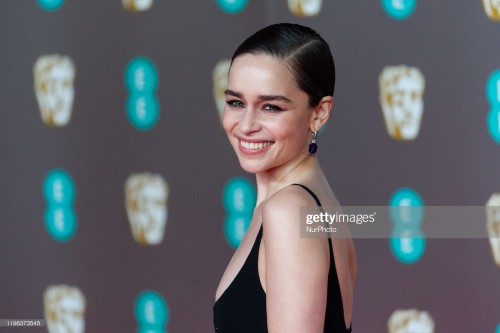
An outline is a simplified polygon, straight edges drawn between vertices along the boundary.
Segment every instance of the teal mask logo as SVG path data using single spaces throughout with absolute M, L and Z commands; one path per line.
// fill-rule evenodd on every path
M 500 323 L 499 323 L 496 329 L 495 333 L 500 333 Z
M 137 332 L 144 333 L 149 332 L 162 333 L 166 333 L 166 328 L 169 318 L 169 311 L 167 303 L 163 297 L 158 293 L 152 290 L 148 290 L 141 293 L 137 298 L 135 304 L 135 315 L 138 326 Z
M 65 171 L 61 169 L 54 169 L 47 174 L 43 185 L 43 191 L 44 197 L 47 203 L 52 204 L 70 205 L 73 204 L 75 197 L 75 188 L 74 183 L 70 175 Z
M 158 72 L 152 61 L 144 57 L 136 57 L 129 62 L 125 70 L 125 86 L 128 92 L 128 98 L 126 104 L 126 114 L 127 118 L 133 127 L 141 131 L 145 131 L 150 129 L 155 126 L 159 118 L 160 111 L 159 104 L 156 94 L 159 80 Z
M 390 209 L 390 216 L 393 222 L 397 226 L 406 226 L 419 227 L 424 215 L 424 207 L 423 201 L 418 193 L 414 190 L 410 188 L 401 188 L 394 193 L 391 198 L 389 203 Z
M 411 16 L 414 11 L 416 4 L 416 0 L 381 0 L 381 3 L 384 10 L 391 18 L 398 20 L 402 20 L 406 19 Z
M 222 201 L 226 213 L 226 217 L 224 223 L 224 234 L 227 241 L 233 248 L 237 248 L 239 245 L 251 221 L 256 202 L 256 192 L 254 187 L 247 179 L 239 177 L 234 177 L 227 182 L 224 188 Z
M 132 92 L 149 93 L 153 93 L 156 91 L 158 84 L 158 73 L 156 68 L 154 64 L 148 58 L 142 57 L 136 57 L 131 60 L 128 64 L 125 73 L 125 84 L 128 91 Z
M 41 8 L 47 11 L 54 11 L 58 9 L 64 4 L 64 0 L 38 0 L 37 2 Z
M 140 333 L 167 333 L 167 331 L 165 329 L 157 327 L 149 327 L 146 326 L 142 327 L 138 327 L 137 331 L 135 332 Z
M 487 124 L 490 135 L 494 141 L 500 144 L 500 106 L 497 106 L 499 107 L 490 110 L 487 119 Z
M 423 233 L 421 229 L 421 225 L 424 215 L 425 210 L 423 201 L 419 194 L 414 189 L 408 188 L 400 188 L 392 196 L 389 202 L 390 210 L 390 217 L 393 224 L 393 228 L 390 240 L 390 245 L 391 251 L 397 260 L 405 264 L 412 264 L 418 261 L 424 255 L 426 241 Z
M 45 225 L 47 231 L 51 237 L 58 241 L 69 241 L 74 235 L 77 228 L 77 220 L 73 206 L 76 194 L 75 186 L 70 174 L 61 169 L 54 169 L 46 175 L 43 185 L 43 195 L 47 205 L 45 211 L 44 217 Z
M 57 205 L 50 205 L 46 207 L 45 216 L 45 226 L 48 232 L 55 240 L 60 241 L 67 241 L 71 239 L 74 235 L 76 231 L 77 227 L 77 222 L 75 213 L 71 206 Z
M 496 69 L 490 76 L 487 82 L 486 87 L 486 91 L 487 99 L 490 104 L 490 110 L 487 117 L 487 125 L 490 135 L 494 141 L 500 144 L 500 69 Z
M 224 223 L 224 234 L 226 239 L 230 246 L 236 249 L 239 245 L 248 228 L 250 224 L 252 215 L 250 214 L 227 214 Z
M 138 93 L 133 93 L 129 95 L 126 107 L 127 117 L 129 121 L 136 129 L 141 130 L 148 130 L 152 128 L 157 122 L 159 117 L 159 107 L 157 99 L 154 95 L 150 94 Z
M 402 263 L 407 264 L 412 264 L 417 262 L 423 255 L 425 250 L 426 240 L 423 234 L 419 228 L 397 228 L 391 233 L 390 244 L 391 250 L 395 258 Z
M 492 107 L 493 106 L 500 107 L 500 69 L 497 69 L 490 75 L 487 81 L 486 90 L 487 97 L 488 101 Z
M 225 12 L 229 14 L 235 14 L 240 12 L 243 11 L 246 6 L 247 6 L 248 0 L 216 0 L 217 5 Z

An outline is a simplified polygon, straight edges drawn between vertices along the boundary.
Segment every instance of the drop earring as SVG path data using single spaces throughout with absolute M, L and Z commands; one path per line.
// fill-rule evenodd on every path
M 309 146 L 309 153 L 312 155 L 316 153 L 317 149 L 317 145 L 316 141 L 317 135 L 317 131 L 314 131 L 312 140 Z

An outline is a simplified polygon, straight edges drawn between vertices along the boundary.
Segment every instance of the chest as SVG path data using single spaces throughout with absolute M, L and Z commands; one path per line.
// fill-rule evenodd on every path
M 229 286 L 240 271 L 248 257 L 251 251 L 256 239 L 261 225 L 261 221 L 254 221 L 255 217 L 254 213 L 254 217 L 240 244 L 238 248 L 233 255 L 220 281 L 216 294 L 216 300 L 220 297 Z

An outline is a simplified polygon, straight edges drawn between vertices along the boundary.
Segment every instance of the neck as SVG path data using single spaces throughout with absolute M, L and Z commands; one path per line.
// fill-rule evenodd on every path
M 322 174 L 321 169 L 316 156 L 306 152 L 299 155 L 294 159 L 285 165 L 281 166 L 277 168 L 256 174 L 257 190 L 258 195 L 257 200 L 258 204 L 279 190 L 294 183 L 301 183 L 308 179 L 311 174 Z

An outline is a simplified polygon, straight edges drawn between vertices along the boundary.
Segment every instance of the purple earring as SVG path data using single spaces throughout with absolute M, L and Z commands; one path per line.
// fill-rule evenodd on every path
M 309 146 L 309 152 L 311 155 L 316 153 L 317 149 L 317 145 L 316 141 L 317 135 L 317 131 L 314 131 L 312 140 Z

